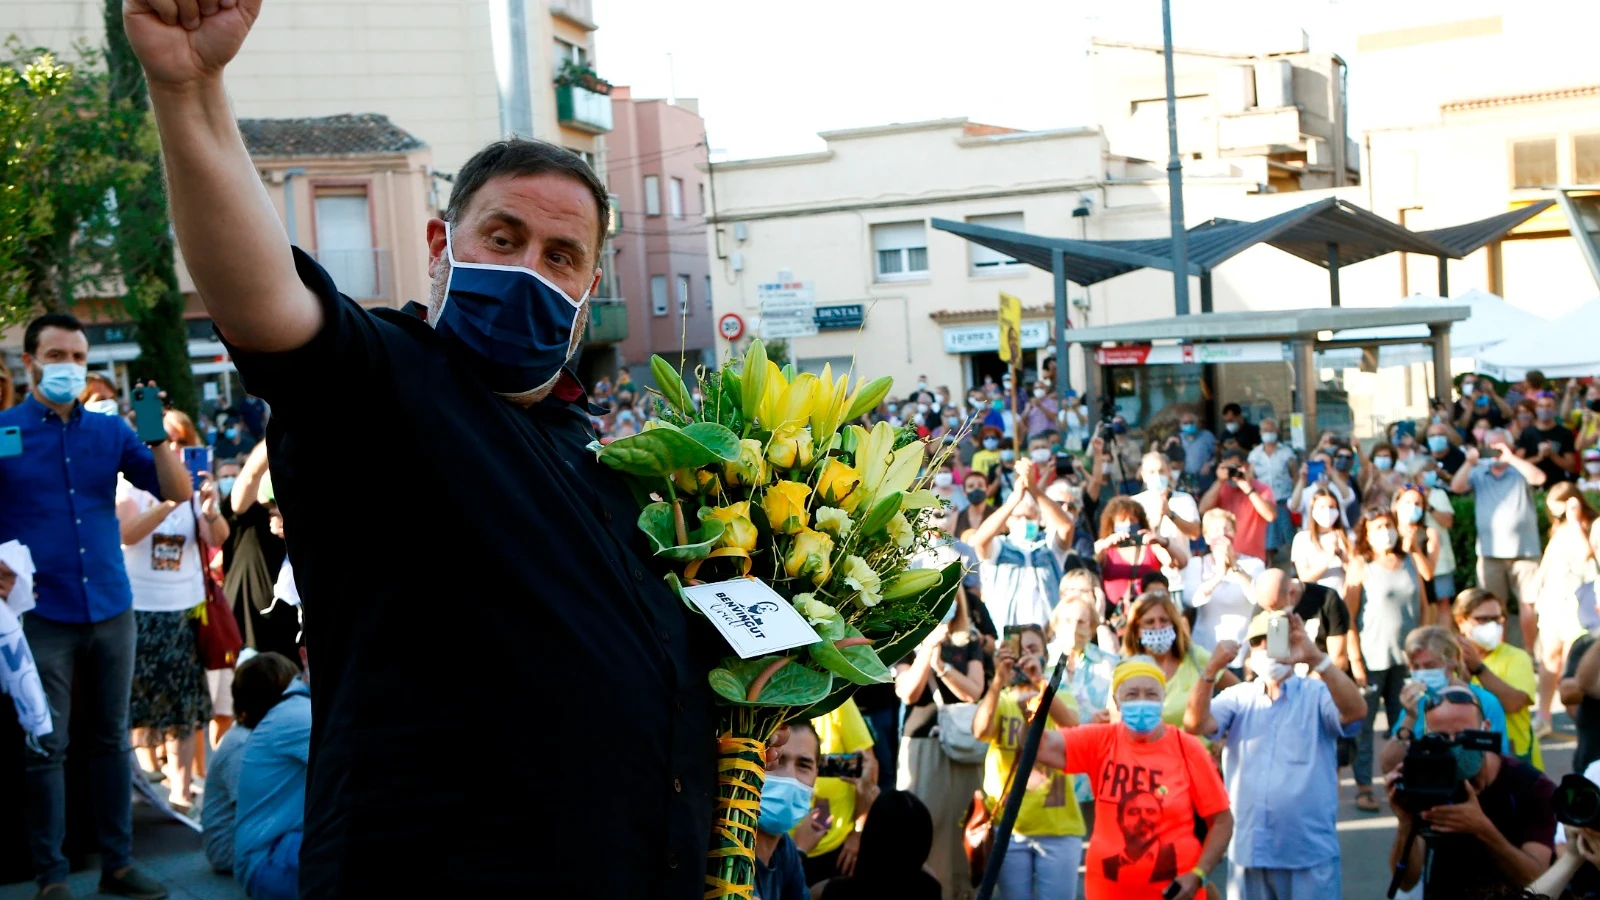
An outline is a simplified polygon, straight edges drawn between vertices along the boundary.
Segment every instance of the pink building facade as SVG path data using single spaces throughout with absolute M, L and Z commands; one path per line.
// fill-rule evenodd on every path
M 715 344 L 705 232 L 710 188 L 701 166 L 706 159 L 704 124 L 694 100 L 681 100 L 675 105 L 659 99 L 633 99 L 629 87 L 616 86 L 611 95 L 614 129 L 607 137 L 607 176 L 620 216 L 609 262 L 627 309 L 628 333 L 620 347 L 621 363 L 638 380 L 651 384 L 647 361 L 655 353 L 676 363 L 682 348 L 688 370 L 709 358 Z

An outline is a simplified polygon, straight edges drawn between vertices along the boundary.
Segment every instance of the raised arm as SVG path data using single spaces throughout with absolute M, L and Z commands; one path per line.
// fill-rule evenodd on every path
M 1451 494 L 1462 495 L 1468 493 L 1470 489 L 1470 478 L 1473 470 L 1480 458 L 1480 452 L 1476 445 L 1468 445 L 1463 448 L 1464 461 L 1451 478 L 1450 489 Z
M 124 0 L 124 28 L 148 80 L 152 109 L 160 134 L 175 230 L 186 265 L 206 310 L 224 337 L 242 350 L 265 352 L 293 350 L 309 342 L 322 326 L 322 311 L 314 295 L 300 282 L 290 250 L 290 243 L 239 134 L 223 85 L 223 68 L 233 59 L 260 13 L 262 0 Z
M 1500 460 L 1507 463 L 1521 475 L 1531 486 L 1536 488 L 1544 485 L 1546 478 L 1544 471 L 1536 464 L 1516 455 L 1506 443 L 1497 443 L 1492 449 L 1500 450 Z

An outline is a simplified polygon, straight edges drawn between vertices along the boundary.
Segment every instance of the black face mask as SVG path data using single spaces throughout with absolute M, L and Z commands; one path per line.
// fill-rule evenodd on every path
M 1590 411 L 1600 413 L 1600 398 L 1587 401 L 1586 406 Z
M 987 501 L 987 494 L 985 490 L 976 488 L 971 490 L 967 491 L 966 496 L 970 504 L 974 506 L 979 506 L 984 505 Z
M 1337 456 L 1334 461 L 1334 467 L 1337 471 L 1344 472 L 1348 472 L 1352 467 L 1354 458 L 1345 456 Z

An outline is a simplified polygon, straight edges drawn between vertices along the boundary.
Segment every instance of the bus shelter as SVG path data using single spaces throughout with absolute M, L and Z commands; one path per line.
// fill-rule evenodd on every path
M 1431 382 L 1422 389 L 1434 399 L 1451 398 L 1450 326 L 1469 317 L 1469 306 L 1441 305 L 1421 307 L 1365 308 L 1341 307 L 1197 314 L 1066 331 L 1064 341 L 1082 347 L 1091 394 L 1103 398 L 1102 415 L 1120 414 L 1151 435 L 1175 428 L 1177 412 L 1187 407 L 1201 413 L 1229 401 L 1260 410 L 1270 410 L 1297 448 L 1315 444 L 1319 430 L 1319 406 L 1340 403 L 1330 379 L 1318 368 L 1317 352 L 1355 348 L 1375 360 L 1379 346 L 1424 344 L 1430 351 Z M 1356 329 L 1401 327 L 1424 326 L 1427 337 L 1341 339 L 1336 333 Z M 1348 426 L 1348 410 L 1327 409 L 1327 426 Z M 1241 378 L 1229 379 L 1230 369 L 1239 370 Z

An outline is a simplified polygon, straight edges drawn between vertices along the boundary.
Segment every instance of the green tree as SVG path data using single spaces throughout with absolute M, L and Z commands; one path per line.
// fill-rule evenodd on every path
M 24 48 L 14 37 L 5 42 L 5 59 L 0 62 L 0 189 L 0 325 L 16 324 L 40 310 L 68 310 L 79 297 L 106 295 L 115 289 L 117 275 L 112 243 L 117 187 L 147 177 L 149 165 L 119 156 L 108 139 L 105 124 L 110 117 L 106 78 L 92 51 L 80 47 L 77 65 L 64 64 L 48 51 Z
M 132 366 L 135 377 L 155 380 L 166 390 L 172 405 L 194 416 L 199 404 L 189 358 L 183 296 L 178 287 L 174 255 L 175 243 L 163 180 L 153 174 L 161 171 L 159 142 L 151 115 L 146 79 L 126 37 L 122 21 L 122 0 L 105 0 L 106 59 L 109 98 L 112 110 L 111 137 L 120 158 L 146 164 L 153 175 L 119 184 L 116 193 L 116 251 L 124 288 L 123 304 L 136 325 L 141 354 Z

